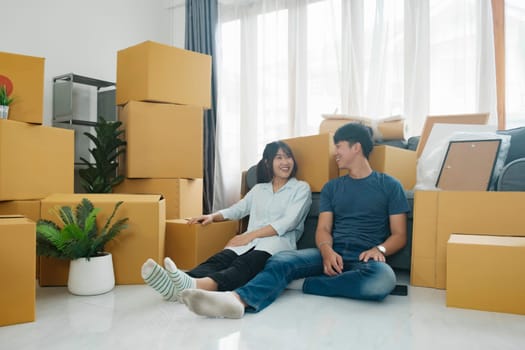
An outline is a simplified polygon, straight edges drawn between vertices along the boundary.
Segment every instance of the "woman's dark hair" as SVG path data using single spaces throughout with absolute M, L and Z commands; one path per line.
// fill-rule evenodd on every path
M 336 144 L 342 141 L 347 141 L 351 146 L 355 143 L 360 143 L 364 156 L 368 159 L 369 155 L 373 148 L 373 137 L 372 139 L 373 132 L 371 128 L 362 124 L 358 123 L 348 123 L 337 129 L 333 137 L 335 145 Z
M 297 163 L 290 147 L 285 143 L 281 141 L 276 141 L 267 144 L 264 149 L 262 159 L 258 162 L 257 167 L 257 183 L 261 183 L 268 182 L 272 180 L 274 175 L 273 170 L 273 161 L 279 149 L 282 149 L 285 154 L 293 159 L 294 165 L 290 177 L 294 177 L 297 172 Z

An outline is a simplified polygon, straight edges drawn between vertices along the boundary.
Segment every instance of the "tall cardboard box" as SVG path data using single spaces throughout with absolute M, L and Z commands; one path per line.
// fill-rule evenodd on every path
M 0 52 L 0 86 L 5 85 L 8 92 L 14 99 L 9 108 L 9 119 L 24 122 L 38 124 L 42 124 L 43 120 L 44 62 L 44 58 L 23 55 L 10 53 Z
M 102 227 L 118 201 L 124 202 L 119 208 L 112 222 L 125 217 L 129 218 L 128 223 L 128 228 L 122 231 L 116 239 L 109 242 L 106 247 L 107 252 L 112 253 L 116 284 L 140 284 L 144 283 L 140 273 L 141 267 L 149 257 L 159 262 L 163 262 L 165 247 L 165 200 L 159 195 L 98 194 L 52 194 L 41 201 L 41 214 L 43 219 L 58 221 L 51 209 L 66 205 L 74 208 L 83 198 L 87 198 L 93 203 L 94 207 L 101 209 L 97 217 L 97 224 Z M 55 286 L 67 284 L 69 261 L 43 257 L 40 261 L 40 286 Z
M 37 222 L 40 218 L 40 200 L 27 200 L 23 201 L 0 201 L 0 215 L 20 215 L 25 217 L 35 222 Z M 36 266 L 35 270 L 36 276 L 38 279 L 39 265 L 39 260 L 37 257 L 36 262 Z
M 186 220 L 177 219 L 179 220 L 168 220 L 166 223 L 166 249 L 165 254 L 173 260 L 179 268 L 188 270 L 193 268 L 224 248 L 227 242 L 239 232 L 239 221 L 230 221 L 216 222 L 205 226 L 200 224 L 188 224 Z
M 0 201 L 9 200 L 18 200 L 39 199 L 55 192 L 72 193 L 74 188 L 74 136 L 73 131 L 57 128 L 29 124 L 21 122 L 2 119 L 0 123 Z
M 446 300 L 447 306 L 497 312 L 504 312 L 525 315 L 525 280 L 522 275 L 525 270 L 525 237 L 486 236 L 453 234 L 449 239 L 447 246 L 447 285 Z
M 119 110 L 119 118 L 123 124 L 127 145 L 123 167 L 126 177 L 131 178 L 203 178 L 203 124 L 202 109 L 197 107 L 158 103 L 152 103 L 131 101 Z
M 164 198 L 166 202 L 166 219 L 172 219 L 187 218 L 201 215 L 202 211 L 202 203 L 203 183 L 203 179 L 131 179 L 127 178 L 121 183 L 112 189 L 114 193 L 145 194 L 161 194 Z
M 150 41 L 146 41 L 137 45 L 118 51 L 117 60 L 116 104 L 123 105 L 132 100 L 172 103 L 197 106 L 205 108 L 211 108 L 211 56 Z
M 305 181 L 309 184 L 312 192 L 320 192 L 325 183 L 334 178 L 339 177 L 339 170 L 335 158 L 335 150 L 331 134 L 321 134 L 317 135 L 292 138 L 283 140 L 291 148 L 298 165 L 298 170 L 296 175 L 297 179 Z
M 2 266 L 2 278 L 4 282 L 0 291 L 0 326 L 26 322 L 30 322 L 35 320 L 35 259 L 36 251 L 35 222 L 21 216 L 0 216 L 0 266 Z
M 416 174 L 417 170 L 416 163 L 416 153 L 413 151 L 386 145 L 376 145 L 373 149 L 369 157 L 369 162 L 372 169 L 376 171 L 390 175 L 399 180 L 405 190 L 409 190 L 413 189 L 416 183 Z M 339 174 L 341 176 L 347 175 L 348 171 L 345 169 L 340 169 Z
M 525 192 L 489 192 L 467 191 L 416 191 L 414 199 L 414 217 L 412 239 L 411 285 L 446 289 L 447 243 L 451 234 L 459 232 L 463 234 L 525 237 L 525 229 L 522 218 L 525 211 Z

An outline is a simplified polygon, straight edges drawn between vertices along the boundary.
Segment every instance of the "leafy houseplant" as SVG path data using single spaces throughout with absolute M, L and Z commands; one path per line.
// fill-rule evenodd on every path
M 125 152 L 126 142 L 122 140 L 120 136 L 125 132 L 119 127 L 123 124 L 119 121 L 115 122 L 108 122 L 101 116 L 95 127 L 96 136 L 87 132 L 83 133 L 95 144 L 95 147 L 89 150 L 95 161 L 95 165 L 91 163 L 83 157 L 79 158 L 86 167 L 79 170 L 80 180 L 83 187 L 88 193 L 111 193 L 113 187 L 123 181 L 124 176 L 117 174 L 118 160 L 119 156 Z
M 13 99 L 13 98 L 8 95 L 6 86 L 5 85 L 1 85 L 3 86 L 0 86 L 0 105 L 7 106 L 8 106 L 12 103 Z
M 37 235 L 37 254 L 39 255 L 72 260 L 82 258 L 88 259 L 103 254 L 105 244 L 117 236 L 121 231 L 127 227 L 127 218 L 120 219 L 110 226 L 112 220 L 118 208 L 124 202 L 118 202 L 103 227 L 99 232 L 96 221 L 96 217 L 100 210 L 99 208 L 94 208 L 92 203 L 84 197 L 81 202 L 76 208 L 75 213 L 69 206 L 63 206 L 58 209 L 56 213 L 62 224 L 60 228 L 55 222 L 48 220 L 39 220 L 36 227 Z
M 12 97 L 9 97 L 6 86 L 1 84 L 0 89 L 0 118 L 6 118 L 8 117 L 9 105 L 12 103 L 13 99 Z

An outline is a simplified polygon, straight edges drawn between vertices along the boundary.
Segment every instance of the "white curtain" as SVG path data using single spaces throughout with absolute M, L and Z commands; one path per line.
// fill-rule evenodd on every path
M 217 38 L 220 48 L 217 135 L 214 210 L 224 208 L 239 199 L 241 172 L 257 162 L 266 143 L 279 139 L 316 134 L 323 114 L 340 113 L 376 118 L 400 114 L 406 119 L 411 136 L 420 134 L 425 117 L 430 114 L 454 114 L 487 111 L 496 119 L 494 48 L 492 30 L 490 0 L 221 0 L 219 11 L 219 32 Z

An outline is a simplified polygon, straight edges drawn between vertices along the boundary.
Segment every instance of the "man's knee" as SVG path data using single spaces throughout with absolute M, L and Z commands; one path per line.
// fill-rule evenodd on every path
M 373 271 L 371 278 L 368 283 L 364 285 L 362 292 L 367 299 L 380 301 L 384 299 L 394 288 L 396 284 L 396 277 L 394 272 L 388 264 L 384 263 L 373 263 L 371 267 Z

